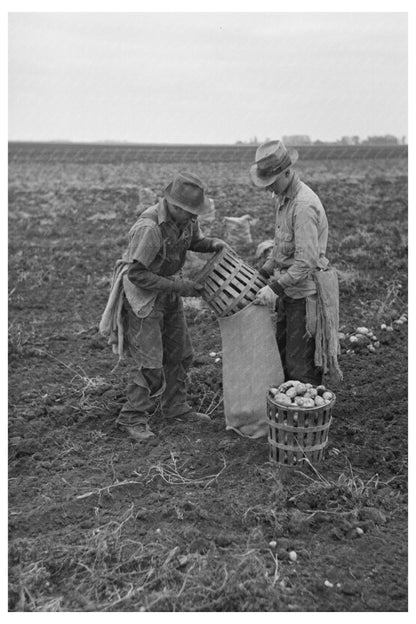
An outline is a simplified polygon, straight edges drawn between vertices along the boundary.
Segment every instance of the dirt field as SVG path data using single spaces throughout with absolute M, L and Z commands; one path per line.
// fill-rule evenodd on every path
M 9 169 L 9 611 L 309 611 L 372 612 L 407 611 L 407 322 L 396 322 L 407 309 L 407 159 L 346 159 L 299 162 L 300 175 L 319 194 L 327 210 L 330 232 L 328 255 L 340 274 L 340 329 L 345 335 L 340 362 L 345 376 L 337 397 L 325 460 L 318 468 L 281 469 L 269 461 L 267 438 L 252 441 L 225 430 L 221 399 L 221 364 L 208 354 L 222 350 L 218 322 L 209 310 L 186 309 L 196 357 L 190 373 L 190 397 L 194 406 L 212 413 L 213 425 L 168 425 L 156 415 L 151 425 L 159 436 L 142 445 L 133 443 L 114 426 L 122 402 L 129 363 L 119 364 L 97 328 L 107 298 L 113 264 L 123 251 L 144 187 L 158 195 L 174 171 L 187 168 L 204 177 L 217 206 L 217 218 L 210 230 L 223 236 L 223 216 L 250 214 L 260 219 L 252 229 L 254 243 L 237 250 L 254 266 L 257 243 L 272 237 L 274 219 L 269 197 L 249 185 L 247 166 L 240 163 L 157 163 L 123 162 L 100 163 L 92 149 L 81 159 L 63 162 L 56 147 L 53 159 L 14 157 Z M 373 330 L 379 344 L 373 351 L 348 340 L 360 325 Z

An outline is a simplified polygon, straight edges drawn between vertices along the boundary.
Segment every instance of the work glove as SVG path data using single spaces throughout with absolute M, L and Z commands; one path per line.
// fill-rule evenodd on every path
M 211 247 L 213 252 L 214 251 L 216 252 L 226 247 L 229 247 L 229 245 L 223 240 L 219 238 L 213 238 L 212 241 Z
M 203 286 L 197 282 L 189 279 L 181 279 L 175 281 L 173 288 L 174 292 L 175 292 L 181 296 L 186 297 L 200 297 L 202 293 Z
M 260 289 L 257 293 L 256 297 L 253 302 L 254 304 L 259 305 L 266 305 L 273 309 L 274 309 L 277 297 L 277 296 L 270 287 L 266 285 Z

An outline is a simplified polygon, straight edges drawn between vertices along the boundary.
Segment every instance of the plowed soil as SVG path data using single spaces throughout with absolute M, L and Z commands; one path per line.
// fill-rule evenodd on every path
M 204 178 L 217 207 L 216 220 L 206 228 L 215 235 L 224 236 L 223 216 L 250 214 L 259 219 L 252 229 L 253 243 L 240 245 L 237 251 L 254 267 L 257 244 L 273 236 L 274 218 L 269 196 L 250 186 L 246 163 L 189 163 L 118 162 L 116 147 L 112 163 L 101 163 L 94 149 L 86 147 L 82 160 L 63 161 L 56 146 L 53 159 L 16 156 L 9 163 L 9 611 L 407 611 L 407 321 L 396 322 L 407 310 L 407 159 L 298 161 L 301 176 L 322 198 L 330 225 L 328 257 L 340 272 L 340 329 L 345 335 L 340 361 L 345 380 L 335 390 L 337 399 L 324 461 L 318 466 L 282 467 L 270 460 L 267 439 L 249 440 L 225 429 L 222 398 L 221 358 L 209 354 L 222 352 L 219 328 L 214 312 L 189 300 L 186 312 L 196 357 L 188 379 L 192 405 L 211 414 L 212 425 L 168 424 L 157 413 L 150 424 L 158 436 L 145 443 L 133 443 L 114 424 L 123 401 L 129 363 L 118 361 L 97 328 L 107 300 L 113 263 L 122 253 L 145 188 L 159 196 L 174 171 L 190 169 Z M 379 344 L 373 351 L 348 340 L 363 325 L 373 331 Z

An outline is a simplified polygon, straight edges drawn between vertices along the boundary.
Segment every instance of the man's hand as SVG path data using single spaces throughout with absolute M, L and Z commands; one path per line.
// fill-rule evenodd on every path
M 273 309 L 276 302 L 277 296 L 270 287 L 266 285 L 259 290 L 253 303 L 257 305 L 267 305 Z
M 175 281 L 173 290 L 178 294 L 184 297 L 200 297 L 203 286 L 197 282 L 189 279 L 181 279 Z
M 267 282 L 269 280 L 270 276 L 270 274 L 268 270 L 267 270 L 263 267 L 261 267 L 258 271 L 259 275 L 264 278 Z
M 215 252 L 219 251 L 224 248 L 228 248 L 230 246 L 223 240 L 218 238 L 214 238 L 212 241 L 212 251 L 216 251 Z

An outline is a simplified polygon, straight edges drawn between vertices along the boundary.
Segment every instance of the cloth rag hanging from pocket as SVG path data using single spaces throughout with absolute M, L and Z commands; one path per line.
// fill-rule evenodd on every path
M 232 430 L 247 438 L 258 438 L 268 433 L 267 414 L 267 391 L 270 386 L 278 386 L 285 380 L 269 307 L 250 304 L 242 310 L 228 317 L 218 317 L 222 341 L 224 411 L 227 430 Z
M 122 315 L 123 298 L 124 294 L 123 285 L 123 278 L 127 273 L 129 264 L 119 260 L 114 267 L 111 283 L 111 287 L 107 303 L 100 322 L 99 329 L 100 333 L 108 339 L 108 343 L 112 346 L 113 353 L 117 354 L 121 358 L 123 354 L 124 346 L 124 333 Z
M 132 263 L 120 259 L 115 264 L 112 276 L 109 297 L 99 325 L 100 334 L 107 338 L 108 342 L 112 347 L 113 353 L 119 356 L 120 360 L 124 355 L 125 342 L 124 337 L 124 325 L 122 312 L 124 298 L 125 296 L 134 311 L 139 307 L 142 311 L 141 316 L 145 315 L 153 304 L 156 294 L 156 292 L 148 298 L 147 305 L 143 307 L 143 302 L 139 295 L 135 293 L 136 288 L 126 280 L 129 267 Z
M 328 375 L 331 383 L 336 384 L 343 380 L 343 375 L 338 362 L 338 356 L 340 353 L 339 334 L 339 289 L 337 272 L 335 268 L 331 267 L 324 270 L 318 270 L 314 271 L 313 276 L 317 289 L 316 331 L 315 340 L 315 365 L 323 369 L 323 373 Z

